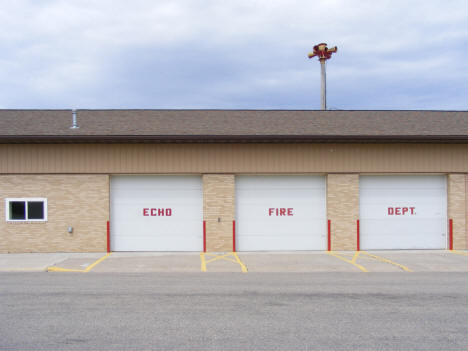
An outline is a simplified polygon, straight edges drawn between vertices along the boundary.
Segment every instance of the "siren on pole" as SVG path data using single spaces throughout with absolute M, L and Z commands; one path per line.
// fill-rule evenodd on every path
M 318 57 L 321 64 L 321 109 L 326 111 L 326 75 L 325 64 L 326 60 L 330 59 L 333 53 L 337 53 L 337 47 L 328 48 L 326 43 L 321 43 L 313 46 L 313 52 L 308 54 L 308 58 Z
M 337 47 L 328 48 L 326 43 L 322 43 L 318 44 L 313 47 L 313 52 L 308 54 L 309 59 L 314 57 L 317 56 L 320 62 L 322 60 L 326 60 L 330 59 L 332 54 L 337 52 Z

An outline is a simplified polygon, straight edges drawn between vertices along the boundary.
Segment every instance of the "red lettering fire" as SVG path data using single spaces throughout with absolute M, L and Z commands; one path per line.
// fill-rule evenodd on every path
M 291 208 L 269 208 L 268 211 L 268 215 L 271 216 L 294 216 L 293 210 L 295 209 Z

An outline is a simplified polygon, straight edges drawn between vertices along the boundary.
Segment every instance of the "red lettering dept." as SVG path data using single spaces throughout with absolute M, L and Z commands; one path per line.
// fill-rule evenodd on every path
M 293 216 L 293 208 L 269 208 L 269 216 Z
M 167 209 L 161 208 L 143 208 L 143 216 L 172 216 L 172 209 L 170 208 L 165 208 Z
M 388 215 L 415 215 L 415 207 L 388 207 Z

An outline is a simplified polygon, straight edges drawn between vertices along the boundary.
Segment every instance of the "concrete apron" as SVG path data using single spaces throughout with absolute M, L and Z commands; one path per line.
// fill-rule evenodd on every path
M 21 253 L 19 254 L 0 254 L 0 272 L 24 272 L 47 271 L 47 268 L 53 266 L 62 264 L 68 261 L 76 265 L 82 264 L 82 262 L 94 261 L 103 255 L 99 253 Z M 65 264 L 69 265 L 70 263 Z
M 115 252 L 109 255 L 105 253 L 44 253 L 0 254 L 0 272 L 32 272 L 39 271 L 84 273 L 95 272 L 133 273 L 154 272 L 191 272 L 195 273 L 226 272 L 240 273 L 267 272 L 352 272 L 360 273 L 371 272 L 400 272 L 404 273 L 419 272 L 468 272 L 468 251 L 435 251 L 420 250 L 416 251 L 384 251 L 354 252 L 350 251 L 336 252 L 277 252 L 201 253 L 196 252 L 184 253 L 132 252 Z

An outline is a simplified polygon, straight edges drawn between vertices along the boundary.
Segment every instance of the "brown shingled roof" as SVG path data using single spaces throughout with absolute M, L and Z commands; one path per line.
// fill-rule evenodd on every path
M 302 141 L 306 142 L 347 141 L 391 141 L 468 142 L 468 111 L 319 111 L 271 110 L 77 110 L 77 116 L 79 129 L 70 129 L 72 118 L 72 110 L 0 110 L 0 142 L 133 142 L 190 141 L 194 142 L 225 141 Z

